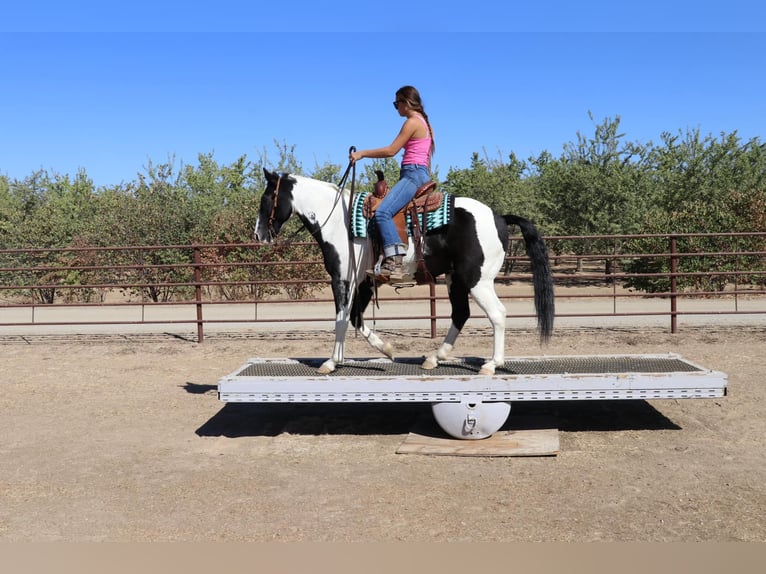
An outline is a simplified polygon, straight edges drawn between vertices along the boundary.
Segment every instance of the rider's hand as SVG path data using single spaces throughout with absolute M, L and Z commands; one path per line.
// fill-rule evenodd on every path
M 349 160 L 353 163 L 363 158 L 361 152 L 356 151 L 349 153 Z

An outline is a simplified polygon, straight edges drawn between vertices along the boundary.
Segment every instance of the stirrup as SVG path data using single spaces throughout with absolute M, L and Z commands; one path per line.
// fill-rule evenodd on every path
M 414 277 L 404 272 L 403 267 L 403 256 L 399 255 L 396 256 L 388 257 L 382 262 L 381 266 L 380 275 L 386 278 L 387 281 L 391 283 L 409 283 L 413 281 Z
M 380 263 L 376 264 L 374 269 L 367 270 L 367 274 L 377 281 L 383 283 L 410 283 L 414 281 L 414 277 L 404 273 L 401 254 L 396 256 L 387 257 Z

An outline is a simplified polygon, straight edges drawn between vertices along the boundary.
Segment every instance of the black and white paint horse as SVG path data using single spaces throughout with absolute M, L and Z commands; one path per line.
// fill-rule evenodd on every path
M 480 373 L 491 375 L 504 361 L 506 309 L 496 294 L 494 281 L 503 263 L 509 240 L 508 226 L 514 224 L 520 227 L 531 262 L 538 330 L 543 341 L 547 341 L 553 330 L 554 306 L 553 285 L 546 246 L 534 225 L 524 218 L 512 215 L 501 216 L 479 201 L 465 197 L 455 197 L 454 218 L 450 223 L 429 231 L 425 239 L 424 256 L 427 267 L 433 277 L 444 274 L 452 307 L 450 328 L 440 347 L 423 361 L 423 368 L 432 369 L 449 357 L 457 338 L 470 315 L 469 294 L 490 319 L 494 332 L 492 358 L 482 365 Z M 374 284 L 364 271 L 373 266 L 373 254 L 368 238 L 349 239 L 349 192 L 329 183 L 296 175 L 274 173 L 264 169 L 267 185 L 262 197 L 255 229 L 256 241 L 272 242 L 283 225 L 295 213 L 320 245 L 326 270 L 330 276 L 336 311 L 334 349 L 331 357 L 320 366 L 319 373 L 330 373 L 344 361 L 344 345 L 349 321 L 372 347 L 393 359 L 393 348 L 365 325 L 362 315 L 373 295 Z M 416 266 L 413 244 L 411 240 L 404 266 Z

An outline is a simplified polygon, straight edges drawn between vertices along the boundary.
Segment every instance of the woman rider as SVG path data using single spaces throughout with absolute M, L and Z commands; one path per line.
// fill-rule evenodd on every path
M 419 92 L 412 86 L 404 86 L 397 91 L 394 103 L 399 115 L 406 118 L 398 134 L 391 144 L 380 148 L 357 151 L 350 153 L 350 161 L 355 162 L 364 158 L 384 158 L 393 157 L 403 148 L 404 152 L 401 164 L 400 179 L 389 191 L 377 208 L 374 218 L 379 231 L 383 247 L 384 260 L 380 267 L 380 274 L 374 277 L 380 280 L 395 283 L 413 279 L 404 275 L 402 268 L 402 260 L 407 248 L 401 241 L 392 217 L 410 202 L 418 188 L 430 181 L 430 164 L 435 145 L 433 133 L 429 119 L 424 109 Z

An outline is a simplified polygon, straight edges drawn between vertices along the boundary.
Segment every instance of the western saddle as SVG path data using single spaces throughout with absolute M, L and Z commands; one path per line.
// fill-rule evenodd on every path
M 423 226 L 421 230 L 420 216 L 439 208 L 443 198 L 442 192 L 436 190 L 437 182 L 430 181 L 418 188 L 412 200 L 402 209 L 394 215 L 393 219 L 402 242 L 407 244 L 409 240 L 407 231 L 406 214 L 410 215 L 415 256 L 417 267 L 415 274 L 415 279 L 418 284 L 434 283 L 434 279 L 427 269 L 424 258 L 424 243 L 423 239 L 427 231 L 427 218 L 423 216 Z M 363 213 L 366 219 L 371 220 L 374 216 L 378 206 L 389 191 L 389 187 L 384 178 L 383 172 L 379 170 L 375 172 L 378 178 L 373 192 L 365 198 L 363 206 Z M 383 251 L 378 237 L 373 237 L 373 247 L 376 258 Z

